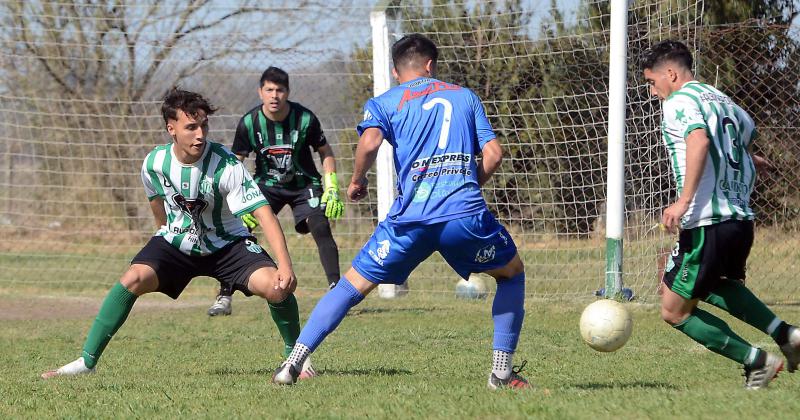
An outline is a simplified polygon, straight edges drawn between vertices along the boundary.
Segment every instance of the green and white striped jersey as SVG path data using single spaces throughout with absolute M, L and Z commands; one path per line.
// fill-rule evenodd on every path
M 710 141 L 709 154 L 696 194 L 682 220 L 682 228 L 686 229 L 718 223 L 729 219 L 742 220 L 753 220 L 754 214 L 749 202 L 756 176 L 755 167 L 747 149 L 756 137 L 755 125 L 750 115 L 724 94 L 712 86 L 695 81 L 686 83 L 663 102 L 663 119 L 662 123 L 663 141 L 667 148 L 679 195 L 683 190 L 686 169 L 686 139 L 690 132 L 696 129 L 704 129 Z
M 154 234 L 164 238 L 183 253 L 196 256 L 211 254 L 223 247 L 241 238 L 251 236 L 238 217 L 269 204 L 245 167 L 229 150 L 219 143 L 207 141 L 202 157 L 193 164 L 183 164 L 175 157 L 171 143 L 157 147 L 147 155 L 142 167 L 141 176 L 148 199 L 163 198 L 167 217 L 167 223 Z

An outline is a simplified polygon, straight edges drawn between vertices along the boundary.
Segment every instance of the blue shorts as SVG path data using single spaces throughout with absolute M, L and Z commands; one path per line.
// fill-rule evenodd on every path
M 488 210 L 477 214 L 434 224 L 397 224 L 389 223 L 385 220 L 379 223 L 376 230 L 353 261 L 353 268 L 368 280 L 374 283 L 385 284 L 401 284 L 405 282 L 412 271 L 435 251 L 439 251 L 450 266 L 463 278 L 467 278 L 472 273 L 477 273 L 502 267 L 509 263 L 517 252 L 516 246 L 508 232 L 494 217 Z

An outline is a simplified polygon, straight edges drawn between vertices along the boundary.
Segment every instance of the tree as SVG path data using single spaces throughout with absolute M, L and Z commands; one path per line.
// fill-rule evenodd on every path
M 22 131 L 12 138 L 35 138 L 39 141 L 15 145 L 25 155 L 36 156 L 38 168 L 33 184 L 46 187 L 32 191 L 37 200 L 30 210 L 42 215 L 109 213 L 130 230 L 136 227 L 141 191 L 138 179 L 138 168 L 147 149 L 137 138 L 145 133 L 164 130 L 154 103 L 171 86 L 177 83 L 191 83 L 191 77 L 210 65 L 233 63 L 249 54 L 264 54 L 293 48 L 307 40 L 308 35 L 250 30 L 249 22 L 257 21 L 266 27 L 298 14 L 309 15 L 304 7 L 313 1 L 290 1 L 265 7 L 255 0 L 244 1 L 235 6 L 219 6 L 209 0 L 191 0 L 180 6 L 155 0 L 129 2 L 122 0 L 98 0 L 86 2 L 52 2 L 42 1 L 3 1 L 0 8 L 3 24 L 0 30 L 0 45 L 7 53 L 0 60 L 0 91 L 6 95 L 7 109 L 15 109 L 26 121 L 10 129 Z

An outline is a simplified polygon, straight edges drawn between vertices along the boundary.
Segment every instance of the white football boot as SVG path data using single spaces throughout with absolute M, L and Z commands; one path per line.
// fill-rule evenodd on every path
M 226 315 L 231 315 L 232 311 L 232 296 L 223 296 L 221 295 L 216 298 L 214 304 L 208 309 L 207 314 L 210 316 Z
M 44 379 L 48 379 L 58 376 L 74 376 L 95 373 L 97 367 L 89 369 L 85 364 L 84 359 L 85 358 L 82 357 L 61 367 L 56 370 L 52 370 L 44 373 L 40 376 Z
M 745 367 L 745 388 L 749 390 L 754 390 L 766 388 L 772 380 L 774 380 L 782 369 L 784 364 L 782 359 L 775 355 L 770 353 L 767 353 L 765 364 L 760 368 L 751 368 Z

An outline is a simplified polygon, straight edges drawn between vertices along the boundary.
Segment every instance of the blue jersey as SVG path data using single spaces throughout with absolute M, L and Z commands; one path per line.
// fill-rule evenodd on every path
M 364 120 L 356 127 L 360 136 L 367 128 L 376 127 L 382 131 L 384 139 L 394 147 L 394 164 L 396 169 L 398 194 L 386 218 L 396 223 L 436 223 L 479 213 L 488 209 L 478 183 L 476 157 L 484 145 L 496 137 L 487 119 L 480 99 L 469 89 L 430 78 L 419 78 L 394 87 L 378 97 L 368 100 L 364 108 Z

